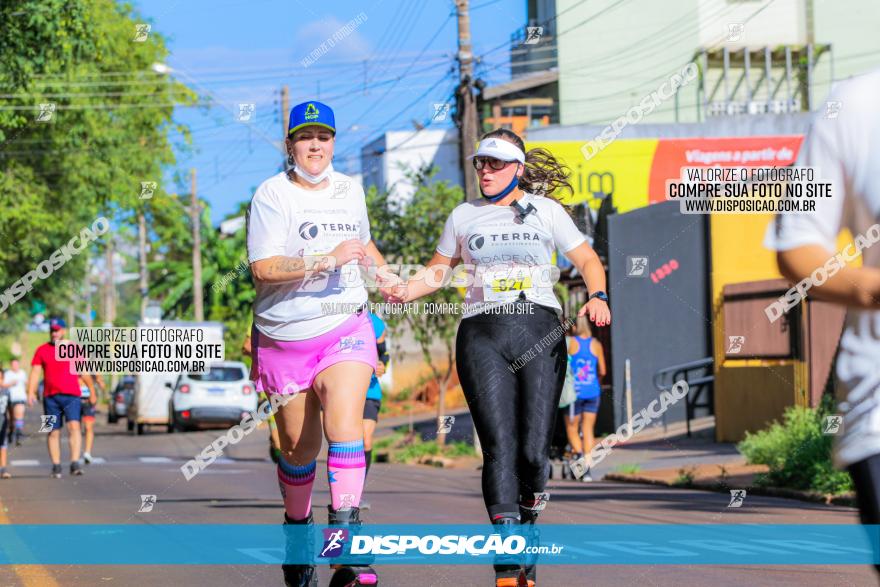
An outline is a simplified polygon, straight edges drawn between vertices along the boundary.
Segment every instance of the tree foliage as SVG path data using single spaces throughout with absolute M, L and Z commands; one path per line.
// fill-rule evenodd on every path
M 135 41 L 136 25 L 142 21 L 129 5 L 107 0 L 22 0 L 0 3 L 0 160 L 0 261 L 0 288 L 5 289 L 98 217 L 107 216 L 114 228 L 134 224 L 138 211 L 149 215 L 153 227 L 164 220 L 176 223 L 180 212 L 169 212 L 167 195 L 161 189 L 162 170 L 175 162 L 171 134 L 176 131 L 186 146 L 189 132 L 172 121 L 174 105 L 195 102 L 195 94 L 172 78 L 157 73 L 150 67 L 169 55 L 162 35 L 151 31 L 143 41 Z M 71 288 L 82 282 L 88 255 L 85 251 L 69 261 L 25 297 L 45 300 L 56 313 L 72 303 L 79 291 Z M 18 328 L 26 317 L 26 302 L 12 306 L 1 328 Z M 158 185 L 152 199 L 141 199 L 141 182 L 155 181 Z M 102 254 L 94 245 L 90 254 Z M 99 242 L 112 238 L 109 232 Z
M 417 188 L 411 200 L 404 202 L 385 192 L 370 188 L 367 193 L 367 203 L 370 217 L 373 240 L 388 262 L 406 265 L 425 265 L 432 257 L 447 218 L 454 208 L 463 201 L 464 195 L 460 186 L 451 186 L 446 182 L 431 182 L 432 174 L 423 171 L 409 173 L 409 179 Z M 440 389 L 438 417 L 443 415 L 446 390 L 455 366 L 454 341 L 460 315 L 452 312 L 447 313 L 414 311 L 389 314 L 387 318 L 392 329 L 403 322 L 409 327 L 429 368 Z M 445 287 L 415 303 L 460 304 L 463 296 L 454 287 Z M 432 352 L 437 342 L 443 346 L 443 361 L 437 361 Z M 379 302 L 378 294 L 373 294 Z

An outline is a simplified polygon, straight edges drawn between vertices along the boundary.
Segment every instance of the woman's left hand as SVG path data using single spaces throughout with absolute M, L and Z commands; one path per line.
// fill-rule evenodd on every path
M 603 326 L 610 325 L 611 317 L 610 310 L 606 302 L 598 298 L 593 298 L 583 305 L 579 311 L 578 316 L 588 315 L 590 321 L 594 323 L 598 326 Z

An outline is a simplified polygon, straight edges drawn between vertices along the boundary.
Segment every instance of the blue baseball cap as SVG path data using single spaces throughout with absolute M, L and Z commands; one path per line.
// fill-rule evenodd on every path
M 61 318 L 51 318 L 49 325 L 51 330 L 56 330 L 66 328 L 66 322 Z
M 303 127 L 311 125 L 317 125 L 327 128 L 332 131 L 335 136 L 336 130 L 334 113 L 330 107 L 318 101 L 309 101 L 296 105 L 291 109 L 288 128 L 288 136 Z

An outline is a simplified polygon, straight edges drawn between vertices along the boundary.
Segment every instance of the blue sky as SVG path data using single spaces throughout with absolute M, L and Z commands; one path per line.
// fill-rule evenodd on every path
M 165 188 L 172 192 L 179 190 L 170 180 L 174 172 L 197 168 L 199 196 L 211 204 L 214 225 L 251 196 L 254 187 L 280 169 L 281 156 L 271 142 L 282 139 L 279 94 L 282 84 L 289 85 L 292 105 L 308 99 L 321 99 L 335 110 L 338 131 L 334 166 L 344 172 L 358 172 L 360 147 L 385 131 L 412 129 L 412 119 L 424 122 L 432 113 L 434 103 L 448 101 L 457 76 L 450 73 L 456 51 L 457 28 L 453 0 L 338 0 L 325 2 L 258 0 L 141 0 L 134 3 L 146 23 L 167 38 L 171 53 L 167 62 L 176 77 L 215 103 L 209 108 L 178 108 L 175 117 L 193 130 L 194 153 L 180 154 L 177 167 L 166 172 Z M 512 32 L 525 25 L 526 0 L 472 0 L 471 29 L 475 54 L 479 56 L 499 46 L 476 71 L 491 84 L 509 80 L 507 43 Z M 361 16 L 362 23 L 306 68 L 301 62 L 348 22 Z M 234 120 L 241 103 L 256 104 L 255 119 L 248 124 Z

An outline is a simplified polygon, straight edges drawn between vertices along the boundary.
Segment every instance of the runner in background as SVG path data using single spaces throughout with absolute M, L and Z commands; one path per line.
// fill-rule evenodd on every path
M 578 460 L 590 452 L 595 444 L 594 430 L 600 402 L 601 390 L 600 382 L 606 371 L 603 349 L 601 343 L 591 336 L 591 331 L 587 318 L 580 316 L 576 319 L 575 336 L 569 341 L 568 352 L 571 357 L 570 366 L 574 376 L 574 386 L 577 399 L 570 405 L 566 419 L 566 431 L 572 450 L 572 460 Z M 585 482 L 593 481 L 588 468 L 581 480 Z
M 11 474 L 7 471 L 8 459 L 8 443 L 10 435 L 10 411 L 10 396 L 9 389 L 0 381 L 0 479 L 6 479 L 11 478 Z
M 273 463 L 278 464 L 281 452 L 279 436 L 275 419 L 273 412 L 268 418 L 269 434 L 269 456 Z M 245 337 L 242 347 L 242 354 L 252 358 L 251 336 L 250 334 Z M 263 390 L 258 391 L 260 404 L 268 400 L 268 396 Z M 256 381 L 257 377 L 253 370 L 253 359 L 250 377 L 251 381 Z
M 79 380 L 81 395 L 81 419 L 84 430 L 84 442 L 83 459 L 86 464 L 90 464 L 92 460 L 91 452 L 94 444 L 94 425 L 96 413 L 97 393 L 93 395 L 81 376 Z
M 16 446 L 20 446 L 24 433 L 24 423 L 27 398 L 26 384 L 27 380 L 27 373 L 22 369 L 18 358 L 12 358 L 10 368 L 3 373 L 3 385 L 8 386 L 10 399 L 12 422 L 12 426 L 10 430 L 10 439 Z
M 369 471 L 372 459 L 372 451 L 373 437 L 378 420 L 382 399 L 382 389 L 378 378 L 384 375 L 389 358 L 385 341 L 386 337 L 386 324 L 380 317 L 371 312 L 370 316 L 375 334 L 378 359 L 375 372 L 371 378 L 369 387 L 367 391 L 364 409 L 364 448 L 366 464 L 365 478 Z M 368 508 L 368 504 L 362 503 L 362 508 Z
M 875 103 L 880 91 L 880 69 L 841 82 L 833 88 L 827 104 L 837 104 L 839 110 L 834 118 L 817 112 L 801 147 L 796 166 L 815 168 L 816 182 L 831 183 L 831 197 L 809 198 L 816 204 L 814 213 L 779 214 L 769 226 L 765 238 L 764 246 L 776 251 L 780 273 L 797 285 L 804 280 L 811 285 L 807 295 L 848 307 L 836 361 L 836 374 L 838 409 L 843 415 L 841 433 L 834 438 L 834 465 L 850 472 L 855 486 L 861 521 L 866 525 L 880 525 L 880 381 L 877 364 L 880 359 L 880 244 L 880 180 L 880 111 Z M 855 246 L 848 246 L 840 252 L 848 258 L 861 252 L 862 267 L 846 265 L 838 257 L 836 239 L 844 227 L 853 234 Z
M 83 472 L 80 461 L 81 441 L 81 393 L 77 375 L 71 373 L 69 361 L 56 360 L 55 347 L 64 340 L 66 324 L 63 319 L 51 319 L 50 324 L 50 341 L 37 348 L 31 363 L 32 367 L 28 381 L 28 406 L 33 405 L 37 398 L 37 391 L 41 377 L 43 381 L 43 401 L 46 420 L 45 425 L 51 428 L 47 438 L 48 450 L 52 464 L 51 477 L 60 478 L 62 473 L 60 440 L 62 428 L 67 421 L 70 453 L 70 474 L 82 476 Z M 91 376 L 83 373 L 82 377 L 92 396 L 96 398 Z

